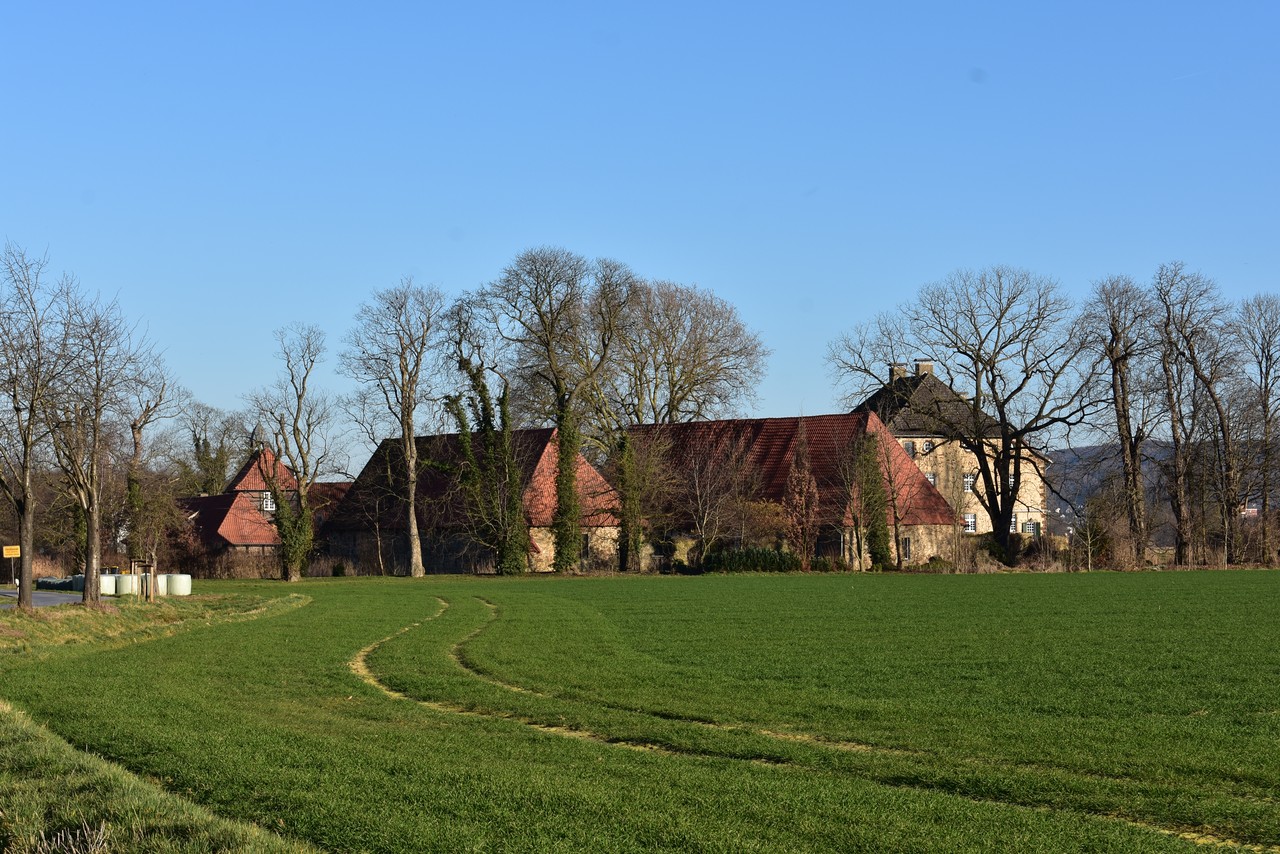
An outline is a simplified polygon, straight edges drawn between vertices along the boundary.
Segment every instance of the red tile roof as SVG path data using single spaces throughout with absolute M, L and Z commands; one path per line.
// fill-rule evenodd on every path
M 387 439 L 381 443 L 329 519 L 328 527 L 341 530 L 364 530 L 376 519 L 383 530 L 401 530 L 404 525 L 403 506 L 398 496 L 403 492 L 403 465 L 398 439 Z M 456 493 L 456 472 L 462 456 L 457 433 L 415 437 L 422 467 L 417 484 L 417 502 L 426 525 L 449 527 L 462 524 L 463 505 Z M 558 457 L 554 428 L 515 430 L 512 434 L 516 462 L 521 468 L 524 487 L 523 502 L 529 525 L 533 527 L 549 527 L 555 508 L 555 473 Z M 583 510 L 582 525 L 589 527 L 616 525 L 612 510 L 619 504 L 615 491 L 581 454 L 577 461 L 578 488 Z
M 851 443 L 868 434 L 876 436 L 887 453 L 882 455 L 881 466 L 888 493 L 891 489 L 908 500 L 900 500 L 899 505 L 905 509 L 904 525 L 951 524 L 953 512 L 941 494 L 934 488 L 877 416 L 869 411 L 831 415 L 782 418 L 720 420 L 667 425 L 644 425 L 632 429 L 635 436 L 660 437 L 671 443 L 670 455 L 676 471 L 687 470 L 694 454 L 704 457 L 725 453 L 736 445 L 747 467 L 759 477 L 759 499 L 782 503 L 802 427 L 808 447 L 810 469 L 818 485 L 820 514 L 826 524 L 852 523 L 843 499 L 841 464 L 848 455 Z
M 180 503 L 191 516 L 199 535 L 208 548 L 218 550 L 226 547 L 279 546 L 280 540 L 270 514 L 261 510 L 263 495 L 268 492 L 266 473 L 274 471 L 278 489 L 290 494 L 297 489 L 297 481 L 287 467 L 280 462 L 272 451 L 265 448 L 254 453 L 228 483 L 223 493 L 216 495 L 185 498 Z M 314 483 L 309 494 L 317 527 L 323 522 L 324 514 L 338 504 L 351 484 L 338 482 Z
M 297 482 L 292 472 L 282 463 L 277 458 L 270 448 L 262 448 L 252 454 L 237 474 L 232 478 L 224 489 L 224 493 L 243 491 L 263 492 L 268 490 L 266 475 L 273 472 L 279 491 L 291 491 L 297 489 Z
M 211 548 L 258 546 L 278 546 L 280 541 L 273 522 L 259 509 L 260 498 L 256 494 L 242 491 L 183 499 L 182 504 L 192 517 L 201 539 Z

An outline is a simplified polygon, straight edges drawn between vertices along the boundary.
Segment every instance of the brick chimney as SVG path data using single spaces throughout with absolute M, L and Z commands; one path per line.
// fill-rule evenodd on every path
M 889 383 L 891 384 L 896 381 L 907 377 L 907 367 L 905 363 L 894 362 L 889 364 Z
M 915 372 L 917 376 L 932 375 L 934 363 L 930 360 L 915 359 Z

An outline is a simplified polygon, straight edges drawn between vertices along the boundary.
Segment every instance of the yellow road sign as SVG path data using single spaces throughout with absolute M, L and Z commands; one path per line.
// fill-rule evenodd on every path
M 3 558 L 17 558 L 21 556 L 21 550 L 19 545 L 5 545 L 3 548 Z

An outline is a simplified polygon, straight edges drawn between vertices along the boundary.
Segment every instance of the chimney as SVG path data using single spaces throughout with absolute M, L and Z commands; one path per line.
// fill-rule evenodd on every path
M 894 362 L 889 364 L 889 384 L 901 379 L 905 379 L 907 375 L 907 367 L 905 363 Z
M 933 373 L 933 362 L 930 360 L 915 359 L 915 372 L 917 376 L 932 375 Z

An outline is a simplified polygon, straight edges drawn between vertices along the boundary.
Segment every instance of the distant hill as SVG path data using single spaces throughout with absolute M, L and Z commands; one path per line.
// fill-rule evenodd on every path
M 1122 478 L 1122 466 L 1119 445 L 1100 444 L 1054 450 L 1050 454 L 1051 463 L 1048 473 L 1049 491 L 1047 513 L 1051 533 L 1064 533 L 1075 513 L 1110 480 Z M 1143 468 L 1147 490 L 1148 509 L 1154 510 L 1165 502 L 1161 481 L 1160 463 L 1169 455 L 1168 443 L 1151 440 L 1144 444 L 1144 459 Z

